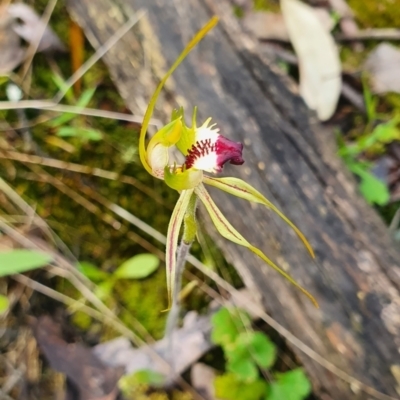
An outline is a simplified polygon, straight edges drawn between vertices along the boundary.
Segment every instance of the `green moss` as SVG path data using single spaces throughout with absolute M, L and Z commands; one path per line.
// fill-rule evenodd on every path
M 126 310 L 122 312 L 120 316 L 123 321 L 132 326 L 132 317 L 138 320 L 154 338 L 159 339 L 163 336 L 167 314 L 162 312 L 167 306 L 167 296 L 165 270 L 162 265 L 157 272 L 147 279 L 139 280 L 122 280 L 117 283 L 115 287 L 115 297 L 120 300 Z
M 254 11 L 264 11 L 279 12 L 280 10 L 279 3 L 278 1 L 270 0 L 253 0 L 253 7 Z
M 398 1 L 392 0 L 349 0 L 348 2 L 350 7 L 354 12 L 358 21 L 363 28 L 381 28 L 396 27 L 400 26 L 400 9 Z

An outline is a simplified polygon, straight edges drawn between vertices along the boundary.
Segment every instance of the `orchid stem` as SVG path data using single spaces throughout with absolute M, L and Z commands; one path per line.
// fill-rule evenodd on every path
M 196 218 L 197 196 L 193 194 L 190 200 L 184 219 L 184 230 L 183 235 L 177 254 L 176 270 L 174 286 L 174 290 L 172 296 L 172 302 L 170 311 L 167 318 L 165 337 L 167 340 L 167 356 L 171 366 L 172 374 L 175 370 L 173 352 L 173 335 L 178 324 L 180 309 L 180 301 L 179 297 L 182 286 L 182 278 L 186 261 L 190 251 L 193 242 L 196 236 L 197 226 Z

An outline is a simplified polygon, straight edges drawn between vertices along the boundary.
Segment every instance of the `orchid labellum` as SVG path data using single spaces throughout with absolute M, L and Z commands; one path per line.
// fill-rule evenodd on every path
M 167 283 L 169 302 L 171 306 L 174 288 L 178 242 L 180 230 L 186 214 L 191 208 L 193 198 L 198 199 L 203 203 L 219 233 L 224 237 L 238 244 L 246 247 L 251 251 L 256 254 L 298 288 L 317 306 L 317 303 L 313 296 L 296 282 L 291 276 L 279 267 L 260 250 L 249 243 L 230 223 L 220 211 L 210 196 L 204 185 L 210 185 L 249 201 L 262 204 L 276 213 L 293 229 L 302 241 L 313 258 L 314 254 L 310 245 L 298 228 L 258 191 L 248 184 L 240 179 L 231 177 L 219 178 L 207 174 L 218 174 L 227 162 L 236 165 L 245 163 L 242 156 L 243 144 L 232 141 L 222 136 L 215 124 L 211 124 L 211 118 L 207 119 L 202 125 L 197 126 L 196 119 L 196 109 L 194 109 L 191 127 L 186 125 L 182 109 L 174 111 L 170 122 L 158 131 L 151 139 L 146 148 L 145 139 L 147 128 L 158 96 L 167 79 L 195 46 L 216 24 L 218 19 L 214 16 L 195 36 L 186 47 L 159 84 L 147 108 L 141 130 L 139 144 L 140 159 L 148 172 L 155 177 L 164 180 L 167 185 L 180 192 L 180 196 L 174 209 L 168 226 L 166 252 Z M 186 158 L 180 166 L 169 162 L 169 149 L 174 145 Z

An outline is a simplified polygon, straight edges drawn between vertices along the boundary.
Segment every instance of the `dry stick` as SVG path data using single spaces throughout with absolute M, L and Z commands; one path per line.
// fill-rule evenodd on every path
M 91 116 L 103 118 L 114 119 L 141 124 L 143 120 L 143 116 L 136 116 L 129 114 L 97 109 L 81 107 L 55 103 L 56 102 L 45 100 L 22 100 L 17 102 L 13 101 L 0 101 L 0 110 L 32 109 L 45 110 L 62 113 L 70 113 L 88 116 Z M 149 123 L 151 125 L 155 125 L 158 129 L 163 125 L 159 119 L 152 118 Z M 16 128 L 20 129 L 23 127 L 19 126 Z M 46 122 L 45 120 L 40 122 Z
M 57 0 L 50 0 L 47 5 L 43 14 L 40 21 L 42 23 L 41 26 L 42 27 L 37 36 L 37 40 L 31 43 L 27 51 L 27 59 L 23 66 L 22 71 L 21 81 L 22 85 L 31 66 L 34 57 L 36 53 L 46 28 L 48 24 L 57 2 Z
M 335 35 L 335 39 L 339 41 L 355 41 L 378 40 L 391 40 L 395 41 L 400 40 L 400 29 L 390 28 L 386 28 L 384 29 L 367 29 L 355 32 L 351 34 L 339 34 Z
M 11 151 L 5 150 L 0 150 L 0 158 L 12 160 L 24 163 L 34 164 L 80 173 L 117 181 L 134 186 L 135 187 L 162 205 L 166 206 L 164 200 L 153 190 L 142 183 L 134 177 L 119 174 L 115 172 L 109 171 L 99 168 L 93 167 L 62 161 L 55 159 Z
M 59 103 L 71 86 L 85 74 L 90 68 L 112 48 L 146 13 L 145 10 L 140 9 L 134 14 L 130 18 L 123 26 L 119 29 L 100 47 L 96 50 L 95 54 L 86 61 L 65 83 L 65 87 L 58 92 L 53 99 L 54 102 Z

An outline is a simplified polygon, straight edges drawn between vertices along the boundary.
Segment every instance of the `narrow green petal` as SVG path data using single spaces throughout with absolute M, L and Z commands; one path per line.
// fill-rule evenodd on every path
M 175 172 L 171 172 L 169 167 L 164 168 L 164 180 L 167 185 L 174 189 L 179 191 L 191 189 L 195 188 L 196 186 L 200 184 L 203 178 L 203 171 L 194 169 L 189 169 L 182 172 L 179 171 Z
M 269 265 L 283 276 L 290 282 L 304 293 L 313 303 L 318 308 L 318 304 L 314 297 L 305 289 L 300 285 L 287 273 L 279 267 L 260 250 L 249 243 L 228 221 L 215 204 L 203 185 L 202 184 L 195 188 L 195 192 L 206 208 L 216 228 L 221 235 L 227 239 L 233 242 L 248 248 L 251 251 L 257 255 Z
M 218 17 L 213 16 L 203 28 L 199 30 L 193 38 L 187 45 L 167 72 L 157 87 L 149 103 L 144 116 L 139 138 L 139 151 L 140 159 L 146 170 L 152 175 L 152 169 L 148 163 L 145 142 L 146 133 L 158 96 L 167 80 L 179 65 L 196 45 L 197 45 L 199 41 L 203 39 L 206 35 L 218 22 Z
M 176 265 L 176 254 L 178 245 L 178 241 L 180 229 L 193 192 L 193 189 L 182 191 L 173 211 L 168 227 L 166 249 L 166 271 L 167 279 L 168 301 L 168 309 L 170 309 L 172 304 L 175 283 Z
M 231 194 L 249 201 L 262 204 L 273 211 L 287 223 L 295 232 L 301 240 L 313 258 L 315 258 L 314 252 L 310 244 L 303 234 L 283 213 L 259 192 L 253 187 L 242 180 L 233 177 L 221 178 L 215 178 L 204 175 L 203 182 L 207 184 L 218 188 Z

